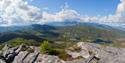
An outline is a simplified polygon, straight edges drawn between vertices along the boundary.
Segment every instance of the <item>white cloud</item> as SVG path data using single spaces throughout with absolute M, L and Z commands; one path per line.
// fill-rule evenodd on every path
M 81 14 L 79 14 L 74 10 L 70 9 L 67 5 L 63 7 L 62 10 L 54 14 L 53 14 L 47 12 L 43 12 L 43 20 L 41 20 L 47 22 L 54 21 L 59 21 L 70 20 L 74 20 L 79 19 L 80 15 Z
M 118 5 L 116 11 L 117 12 L 113 15 L 111 15 L 100 17 L 95 16 L 93 17 L 85 17 L 87 18 L 83 17 L 82 18 L 83 20 L 81 21 L 90 21 L 100 23 L 118 23 L 125 24 L 125 0 L 119 0 L 121 1 Z
M 119 15 L 119 21 L 125 23 L 125 0 L 120 0 L 121 2 L 118 6 L 117 8 L 116 15 Z
M 118 5 L 116 13 L 119 14 L 120 13 L 124 13 L 125 11 L 125 0 L 120 0 L 120 4 Z
M 69 8 L 68 4 L 66 3 L 64 7 L 61 8 L 63 9 L 55 14 L 47 13 L 48 12 L 43 12 L 43 20 L 41 20 L 46 22 L 55 21 L 60 21 L 71 20 L 75 20 L 85 22 L 89 22 L 104 23 L 125 23 L 125 0 L 121 0 L 121 2 L 118 6 L 116 12 L 116 14 L 112 15 L 104 16 L 100 17 L 94 16 L 93 17 L 81 15 L 76 11 Z
M 116 14 L 112 15 L 111 15 L 100 17 L 95 16 L 91 17 L 84 15 L 79 14 L 78 12 L 72 9 L 70 9 L 67 3 L 64 4 L 66 5 L 62 7 L 62 10 L 54 14 L 43 10 L 44 11 L 39 10 L 41 9 L 32 5 L 29 5 L 27 1 L 21 0 L 0 0 L 0 23 L 1 25 L 8 24 L 9 24 L 9 25 L 18 23 L 20 24 L 35 23 L 43 24 L 48 22 L 59 21 L 71 20 L 75 20 L 85 22 L 90 22 L 105 23 L 125 23 L 125 0 L 120 0 L 121 2 L 120 4 L 119 2 L 116 12 Z M 49 9 L 47 8 L 42 8 L 45 9 Z M 29 0 L 32 1 L 34 0 Z
M 0 15 L 2 22 L 0 22 L 1 26 L 3 24 L 12 25 L 10 24 L 20 23 L 24 24 L 25 23 L 32 23 L 34 21 L 40 21 L 38 20 L 42 19 L 42 14 L 39 8 L 36 7 L 28 4 L 28 2 L 23 0 L 0 0 Z

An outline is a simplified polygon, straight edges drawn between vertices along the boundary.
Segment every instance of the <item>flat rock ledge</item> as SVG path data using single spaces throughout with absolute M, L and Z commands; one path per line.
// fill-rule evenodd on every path
M 67 49 L 66 50 L 67 54 L 68 54 L 73 58 L 75 59 L 69 61 L 65 61 L 61 59 L 57 56 L 42 54 L 40 54 L 40 52 L 39 47 L 30 46 L 22 45 L 18 46 L 20 47 L 14 47 L 12 48 L 7 45 L 6 44 L 2 50 L 0 50 L 0 63 L 125 63 L 125 48 L 118 48 L 106 46 L 103 46 L 98 44 L 90 43 L 80 42 L 78 43 L 72 47 L 71 47 Z M 32 52 L 27 51 L 23 51 L 21 50 L 25 48 L 29 48 L 35 50 Z

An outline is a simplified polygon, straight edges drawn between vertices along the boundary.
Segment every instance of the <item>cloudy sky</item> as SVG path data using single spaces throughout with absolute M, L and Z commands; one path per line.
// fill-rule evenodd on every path
M 30 24 L 34 23 L 43 24 L 50 22 L 59 21 L 71 20 L 75 20 L 83 22 L 88 22 L 105 23 L 119 23 L 124 24 L 125 22 L 125 0 L 0 0 L 0 25 L 4 26 L 5 25 L 25 24 Z

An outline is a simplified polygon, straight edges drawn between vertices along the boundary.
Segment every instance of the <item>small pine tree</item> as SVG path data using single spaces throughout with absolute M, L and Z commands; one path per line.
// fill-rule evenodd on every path
M 40 49 L 41 53 L 45 54 L 50 52 L 48 51 L 51 51 L 51 47 L 48 41 L 44 41 L 40 46 Z

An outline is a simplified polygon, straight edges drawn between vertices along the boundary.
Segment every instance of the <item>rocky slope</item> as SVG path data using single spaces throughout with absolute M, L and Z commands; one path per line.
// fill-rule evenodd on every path
M 22 45 L 18 47 L 10 48 L 9 46 L 5 45 L 3 49 L 0 52 L 0 63 L 125 63 L 125 49 L 123 48 L 118 48 L 105 46 L 97 45 L 99 44 L 89 43 L 79 42 L 78 44 L 74 45 L 74 46 L 67 49 L 66 50 L 67 54 L 69 54 L 70 55 L 72 59 L 67 61 L 65 61 L 61 59 L 57 56 L 48 55 L 42 54 L 40 54 L 39 47 L 28 46 Z M 28 48 L 33 50 L 35 51 L 21 51 L 25 48 Z

